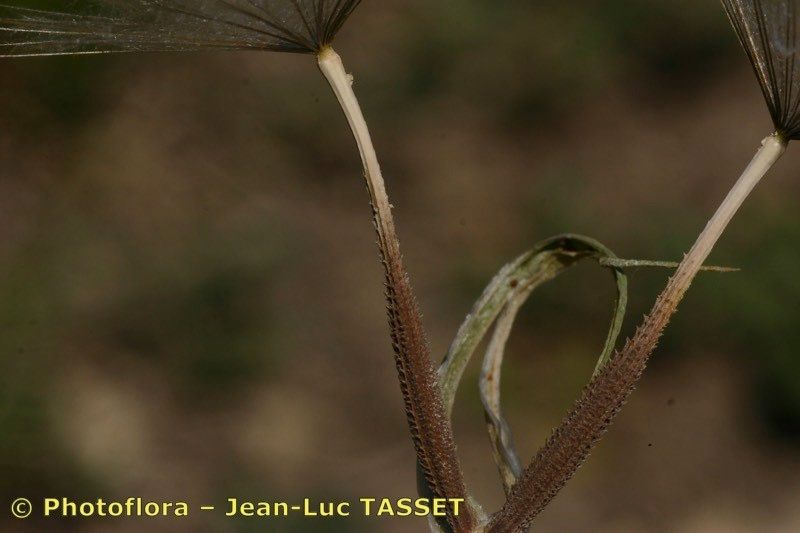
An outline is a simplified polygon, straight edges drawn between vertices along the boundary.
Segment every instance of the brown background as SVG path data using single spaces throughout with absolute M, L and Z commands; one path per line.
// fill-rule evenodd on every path
M 5 61 L 0 62 L 0 494 L 6 503 L 19 496 L 123 499 L 130 496 L 220 504 L 228 497 L 283 500 L 414 495 L 413 461 L 386 333 L 380 275 L 357 153 L 335 102 L 309 57 L 260 53 L 204 53 Z M 717 2 L 579 1 L 382 0 L 362 3 L 337 40 L 371 125 L 395 206 L 401 239 L 438 359 L 474 300 L 500 266 L 543 238 L 566 231 L 590 234 L 627 258 L 679 259 L 771 126 L 755 81 Z M 800 335 L 797 327 L 800 152 L 792 148 L 744 208 L 713 256 L 716 263 L 743 267 L 741 274 L 702 274 L 668 332 L 642 385 L 587 465 L 537 522 L 540 532 L 780 532 L 800 530 Z M 613 290 L 606 273 L 587 263 L 542 289 L 525 308 L 510 344 L 504 399 L 523 457 L 531 456 L 589 376 L 607 327 Z M 458 401 L 455 428 L 470 488 L 491 511 L 503 500 L 484 433 L 473 364 Z M 196 513 L 192 521 L 148 521 L 147 531 L 423 531 L 424 521 L 210 521 Z M 15 522 L 1 509 L 3 531 L 143 531 L 138 521 Z M 632 272 L 629 334 L 664 283 L 666 271 Z

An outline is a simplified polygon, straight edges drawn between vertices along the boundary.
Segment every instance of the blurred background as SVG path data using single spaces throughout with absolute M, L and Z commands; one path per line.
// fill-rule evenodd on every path
M 359 160 L 345 122 L 311 57 L 262 53 L 200 53 L 1 61 L 0 76 L 0 492 L 5 503 L 19 496 L 203 501 L 413 496 L 414 463 L 387 336 L 379 268 Z M 443 356 L 460 322 L 495 271 L 538 241 L 561 232 L 587 233 L 626 258 L 679 259 L 772 126 L 749 66 L 717 1 L 387 0 L 363 2 L 337 39 L 373 132 L 395 206 L 401 238 L 437 359 Z M 799 151 L 791 150 L 752 197 L 712 256 L 713 263 L 742 267 L 741 273 L 701 275 L 668 331 L 643 382 L 594 456 L 537 521 L 539 532 L 783 532 L 800 530 L 800 287 Z M 614 287 L 607 272 L 587 262 L 540 290 L 525 307 L 510 343 L 503 398 L 522 456 L 531 457 L 590 376 L 610 318 Z M 473 363 L 461 389 L 455 415 L 457 438 L 470 488 L 490 511 L 504 500 L 485 434 Z M 262 522 L 195 515 L 187 521 L 148 520 L 147 531 L 425 531 L 423 519 Z M 1 531 L 142 532 L 140 521 L 14 521 L 2 510 Z M 625 333 L 629 336 L 662 287 L 669 272 L 644 269 L 630 272 L 631 302 Z

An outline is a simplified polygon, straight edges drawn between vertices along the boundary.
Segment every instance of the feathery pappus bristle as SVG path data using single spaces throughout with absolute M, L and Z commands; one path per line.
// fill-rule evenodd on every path
M 785 140 L 800 139 L 800 64 L 798 34 L 798 28 L 800 13 L 800 0 L 721 0 L 741 43 L 745 50 L 756 74 L 777 131 Z
M 330 43 L 347 18 L 359 4 L 361 0 L 76 0 L 58 11 L 39 10 L 17 5 L 0 4 L 0 57 L 90 54 L 144 51 L 190 51 L 208 49 L 239 50 L 263 50 L 314 54 Z

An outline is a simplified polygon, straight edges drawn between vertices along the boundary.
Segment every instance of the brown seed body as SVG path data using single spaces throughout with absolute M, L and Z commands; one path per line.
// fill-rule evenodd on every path
M 435 497 L 467 499 L 467 494 L 450 424 L 442 400 L 436 372 L 432 362 L 420 312 L 403 262 L 395 230 L 392 212 L 376 155 L 367 126 L 352 88 L 352 79 L 346 72 L 339 56 L 330 48 L 325 48 L 318 56 L 320 68 L 332 87 L 341 105 L 359 147 L 365 172 L 366 185 L 370 196 L 381 261 L 385 269 L 387 308 L 390 330 L 400 385 L 404 400 L 408 423 L 417 456 L 428 486 Z M 477 521 L 470 505 L 463 505 L 457 517 L 451 508 L 447 519 L 452 530 L 458 532 L 472 531 Z

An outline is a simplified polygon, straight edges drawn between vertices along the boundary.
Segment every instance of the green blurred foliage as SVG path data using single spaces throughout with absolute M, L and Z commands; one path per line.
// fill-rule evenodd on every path
M 364 457 L 375 486 L 387 491 L 414 477 L 412 468 L 391 470 L 386 456 L 409 452 L 399 408 L 383 322 L 379 275 L 355 151 L 339 112 L 308 58 L 229 53 L 4 61 L 0 86 L 0 184 L 5 215 L 0 253 L 0 446 L 4 467 L 3 495 L 112 493 L 141 485 L 107 476 L 101 459 L 76 452 L 93 445 L 65 432 L 59 421 L 81 420 L 77 391 L 103 402 L 108 387 L 132 404 L 128 428 L 143 432 L 148 463 L 126 468 L 156 477 L 166 465 L 194 466 L 187 478 L 214 496 L 352 495 L 354 474 L 336 464 L 336 451 Z M 437 354 L 443 352 L 456 326 L 497 268 L 542 238 L 568 231 L 590 234 L 627 258 L 678 259 L 731 177 L 716 174 L 727 158 L 699 150 L 697 174 L 660 186 L 688 167 L 673 166 L 677 139 L 711 125 L 713 139 L 733 128 L 724 115 L 740 120 L 729 142 L 749 147 L 763 133 L 742 122 L 756 106 L 757 90 L 732 92 L 720 84 L 753 82 L 721 10 L 715 3 L 630 1 L 600 2 L 446 0 L 439 2 L 364 2 L 342 35 L 342 53 L 352 66 L 397 205 L 400 231 Z M 742 267 L 740 274 L 703 275 L 663 342 L 653 371 L 704 355 L 721 354 L 746 370 L 748 391 L 742 392 L 760 424 L 797 449 L 800 434 L 800 335 L 796 326 L 798 231 L 793 194 L 776 197 L 741 215 L 752 222 L 735 228 L 714 262 Z M 613 285 L 603 270 L 583 265 L 535 294 L 515 326 L 506 391 L 515 429 L 554 422 L 590 373 L 610 318 Z M 632 273 L 630 331 L 664 283 L 665 271 Z M 636 176 L 620 176 L 609 160 L 619 134 L 631 135 L 622 152 Z M 481 432 L 478 395 L 464 390 L 459 407 Z M 258 408 L 272 389 L 289 395 L 263 414 Z M 712 198 L 707 203 L 671 204 L 673 188 L 687 198 Z M 259 444 L 267 460 L 242 443 L 246 435 Z M 351 531 L 348 523 L 330 522 L 324 531 Z M 254 531 L 253 523 L 236 523 L 227 530 Z M 765 185 L 797 192 L 787 180 Z M 281 530 L 305 531 L 302 521 Z

